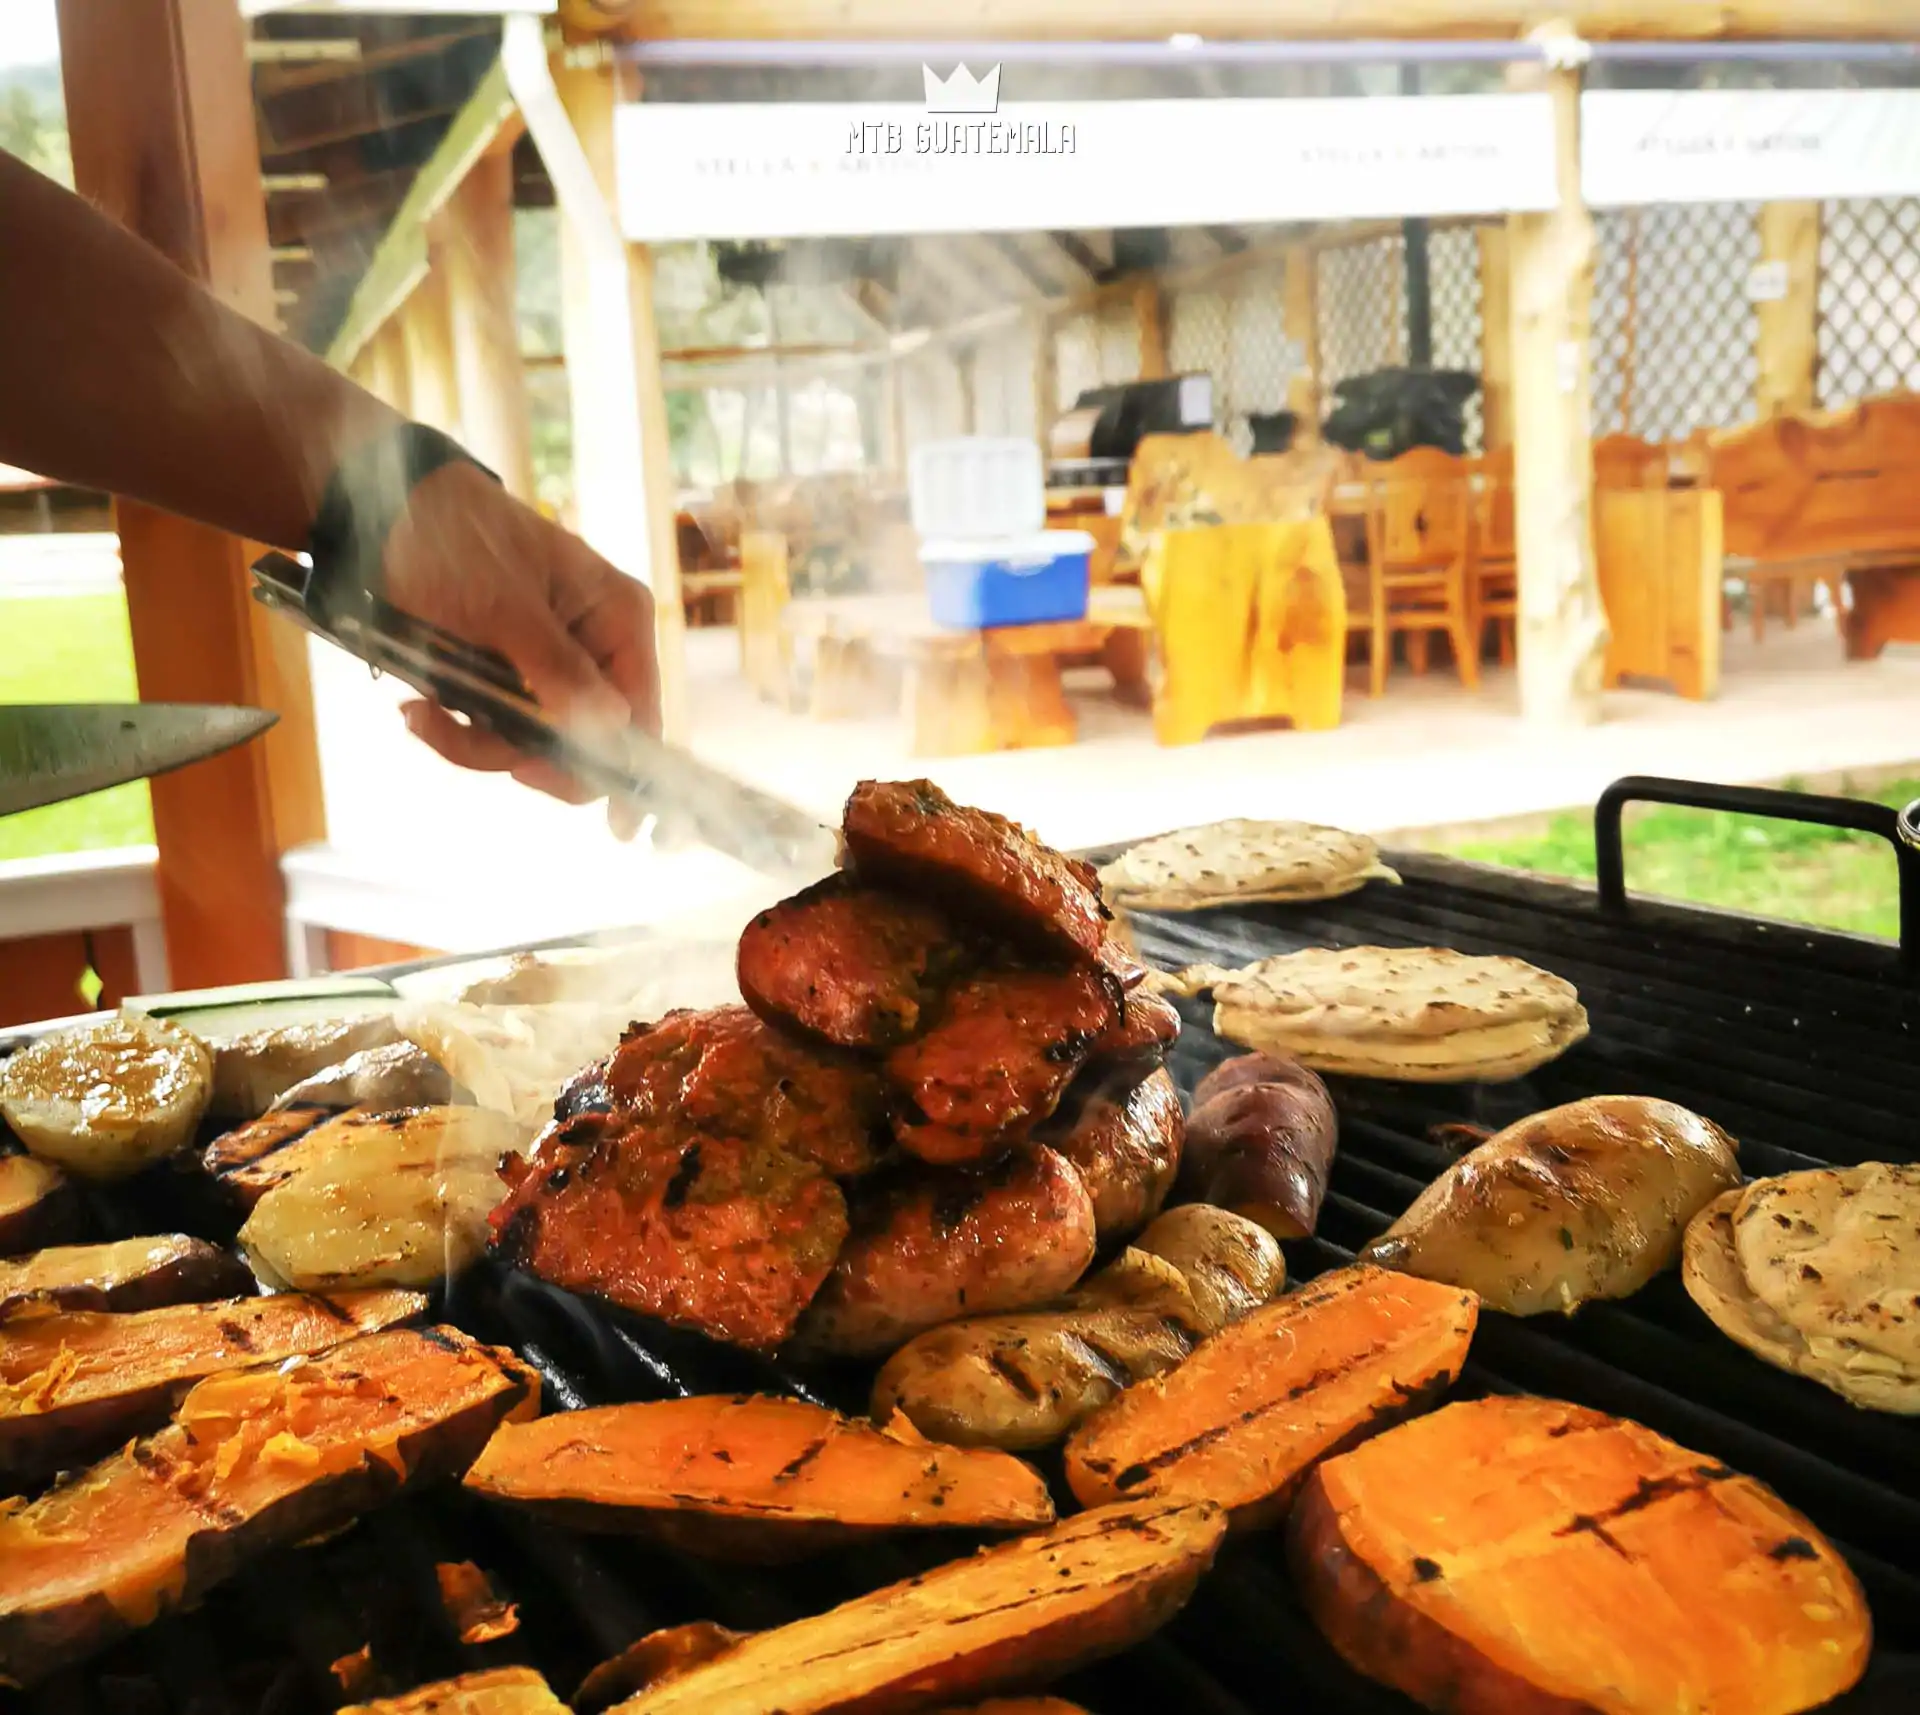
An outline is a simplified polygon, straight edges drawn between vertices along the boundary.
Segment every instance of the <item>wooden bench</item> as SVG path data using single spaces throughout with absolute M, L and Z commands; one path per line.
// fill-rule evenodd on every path
M 788 638 L 810 646 L 812 666 L 809 712 L 818 720 L 869 718 L 897 708 L 908 725 L 913 756 L 939 757 L 1072 744 L 1079 735 L 1061 680 L 1062 667 L 1095 660 L 1111 672 L 1119 698 L 1141 707 L 1149 702 L 1150 619 L 1136 589 L 1096 589 L 1085 620 L 959 632 L 935 626 L 921 596 L 881 596 L 792 600 L 780 617 Z

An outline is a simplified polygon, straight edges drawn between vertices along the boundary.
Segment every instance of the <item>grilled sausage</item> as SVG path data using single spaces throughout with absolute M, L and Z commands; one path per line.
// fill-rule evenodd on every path
M 1087 960 L 1100 960 L 1110 917 L 1101 900 L 1095 869 L 1043 846 L 1017 824 L 990 812 L 957 805 L 930 781 L 862 782 L 844 807 L 843 840 L 855 874 L 919 897 L 930 897 L 1032 944 Z
M 1135 1232 L 1158 1212 L 1173 1186 L 1180 1162 L 1185 1126 L 1177 1088 L 1163 1067 L 1129 1081 L 1088 1072 L 1081 1081 L 1096 1080 L 1070 1121 L 1049 1129 L 1046 1140 L 1077 1169 L 1093 1200 L 1099 1245 Z
M 852 1229 L 833 1270 L 806 1312 L 794 1337 L 793 1352 L 806 1357 L 873 1357 L 890 1351 L 915 1334 L 959 1316 L 1018 1309 L 1060 1296 L 1074 1285 L 1093 1257 L 1096 1241 L 1093 1202 L 1074 1168 L 1052 1149 L 1028 1145 L 980 1176 L 918 1167 L 905 1169 L 884 1186 L 868 1183 L 852 1190 Z
M 753 918 L 740 938 L 736 971 L 741 993 L 754 1012 L 771 1024 L 791 1026 L 828 1043 L 855 1049 L 884 1049 L 912 1039 L 963 957 L 951 922 L 933 905 L 854 884 L 844 876 L 833 876 Z
M 917 1041 L 895 1050 L 885 1066 L 898 1098 L 893 1130 L 902 1147 L 919 1158 L 945 1166 L 980 1162 L 1026 1136 L 1035 1124 L 1051 1115 L 1094 1042 L 1118 1018 L 1119 1004 L 1099 972 L 1085 967 L 1060 972 L 1004 971 L 983 974 L 960 983 L 949 996 L 938 1024 Z
M 1280 1239 L 1299 1238 L 1313 1233 L 1337 1146 L 1337 1116 L 1325 1085 L 1313 1071 L 1280 1057 L 1254 1054 L 1225 1061 L 1197 1085 L 1187 1128 L 1178 1189 L 1183 1199 L 1216 1204 L 1257 1221 Z

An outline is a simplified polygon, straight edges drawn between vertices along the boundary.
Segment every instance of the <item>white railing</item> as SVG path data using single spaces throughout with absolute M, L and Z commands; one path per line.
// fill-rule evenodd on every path
M 165 992 L 170 980 L 156 881 L 157 850 L 149 845 L 109 850 L 0 861 L 0 960 L 7 940 L 126 926 L 131 931 L 138 987 L 142 993 Z

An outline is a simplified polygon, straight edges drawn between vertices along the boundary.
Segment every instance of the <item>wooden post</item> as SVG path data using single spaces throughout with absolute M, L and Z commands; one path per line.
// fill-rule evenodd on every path
M 1758 358 L 1757 407 L 1760 418 L 1812 409 L 1815 404 L 1818 360 L 1818 305 L 1821 204 L 1815 201 L 1765 203 L 1758 214 L 1761 263 L 1781 265 L 1786 275 L 1784 296 L 1758 303 L 1757 354 Z
M 962 435 L 971 436 L 978 434 L 977 376 L 978 347 L 964 344 L 955 351 L 954 360 L 960 403 L 960 427 Z
M 403 304 L 398 316 L 412 413 L 417 419 L 459 439 L 463 432 L 459 376 L 456 365 L 446 240 L 436 231 L 429 244 L 431 261 L 428 273 Z
M 1320 384 L 1321 358 L 1318 305 L 1318 252 L 1303 244 L 1286 252 L 1283 276 L 1283 316 L 1286 338 L 1300 347 L 1303 355 L 1303 367 L 1288 381 L 1287 407 L 1298 419 L 1296 441 L 1303 445 L 1317 444 L 1320 438 Z
M 454 364 L 465 445 L 498 474 L 514 496 L 531 503 L 535 494 L 529 405 L 520 345 L 516 297 L 511 143 L 479 158 L 445 209 L 444 261 Z
M 1512 411 L 1513 370 L 1512 311 L 1509 234 L 1505 226 L 1486 224 L 1477 229 L 1482 337 L 1481 368 L 1483 451 L 1490 452 L 1510 446 L 1513 440 Z
M 397 318 L 381 328 L 368 343 L 369 389 L 395 409 L 410 416 L 412 412 L 411 395 L 403 332 Z
M 904 396 L 899 359 L 890 355 L 886 364 L 885 381 L 886 422 L 889 447 L 888 458 L 889 467 L 901 481 L 905 481 L 909 459 Z
M 250 600 L 249 544 L 145 506 L 123 501 L 115 508 L 138 682 L 143 699 L 253 704 L 277 710 L 281 722 L 265 739 L 151 782 L 160 899 L 172 983 L 191 988 L 283 976 L 287 970 L 281 851 L 326 835 L 304 634 Z M 231 0 L 131 0 L 106 8 L 90 0 L 59 0 L 59 34 L 75 181 L 81 193 L 257 322 L 272 325 L 274 304 L 244 23 Z
M 1043 309 L 1033 317 L 1033 336 L 1035 344 L 1034 379 L 1035 432 L 1042 445 L 1044 456 L 1051 430 L 1060 410 L 1058 395 L 1056 332 L 1052 315 Z
M 1147 276 L 1136 282 L 1133 295 L 1140 356 L 1138 369 L 1139 379 L 1146 380 L 1165 378 L 1169 372 L 1166 306 L 1159 285 L 1153 277 Z
M 563 336 L 573 408 L 575 486 L 583 533 L 600 537 L 610 558 L 632 571 L 635 561 L 645 566 L 653 595 L 666 737 L 677 743 L 686 736 L 685 615 L 680 591 L 675 497 L 660 350 L 653 308 L 654 259 L 646 246 L 625 246 L 630 364 L 610 365 L 598 333 L 604 312 L 592 284 L 587 249 L 562 213 Z M 558 55 L 552 64 L 555 84 L 611 219 L 616 203 L 613 62 L 570 65 Z M 643 517 L 631 516 L 636 488 Z M 639 469 L 628 462 L 637 447 Z
M 1519 68 L 1544 79 L 1553 98 L 1559 206 L 1549 213 L 1510 216 L 1513 429 L 1515 453 L 1519 674 L 1523 718 L 1542 725 L 1593 724 L 1601 718 L 1602 671 L 1608 631 L 1598 587 L 1592 515 L 1590 318 L 1594 265 L 1594 233 L 1580 190 L 1580 72 L 1572 69 Z

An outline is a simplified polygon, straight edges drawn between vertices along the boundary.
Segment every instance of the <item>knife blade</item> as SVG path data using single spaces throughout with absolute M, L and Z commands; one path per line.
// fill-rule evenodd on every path
M 136 703 L 0 706 L 0 815 L 36 808 L 174 770 L 234 748 L 273 726 L 279 717 L 270 711 L 225 705 Z
M 377 600 L 315 602 L 308 571 L 286 556 L 270 552 L 254 564 L 254 598 L 383 673 L 387 673 L 534 757 L 553 762 L 595 791 L 631 798 L 656 817 L 655 844 L 668 849 L 698 842 L 777 879 L 816 880 L 834 867 L 838 856 L 838 837 L 811 815 L 784 800 L 751 786 L 636 727 L 612 737 L 570 733 L 552 720 L 505 657 L 473 645 Z

